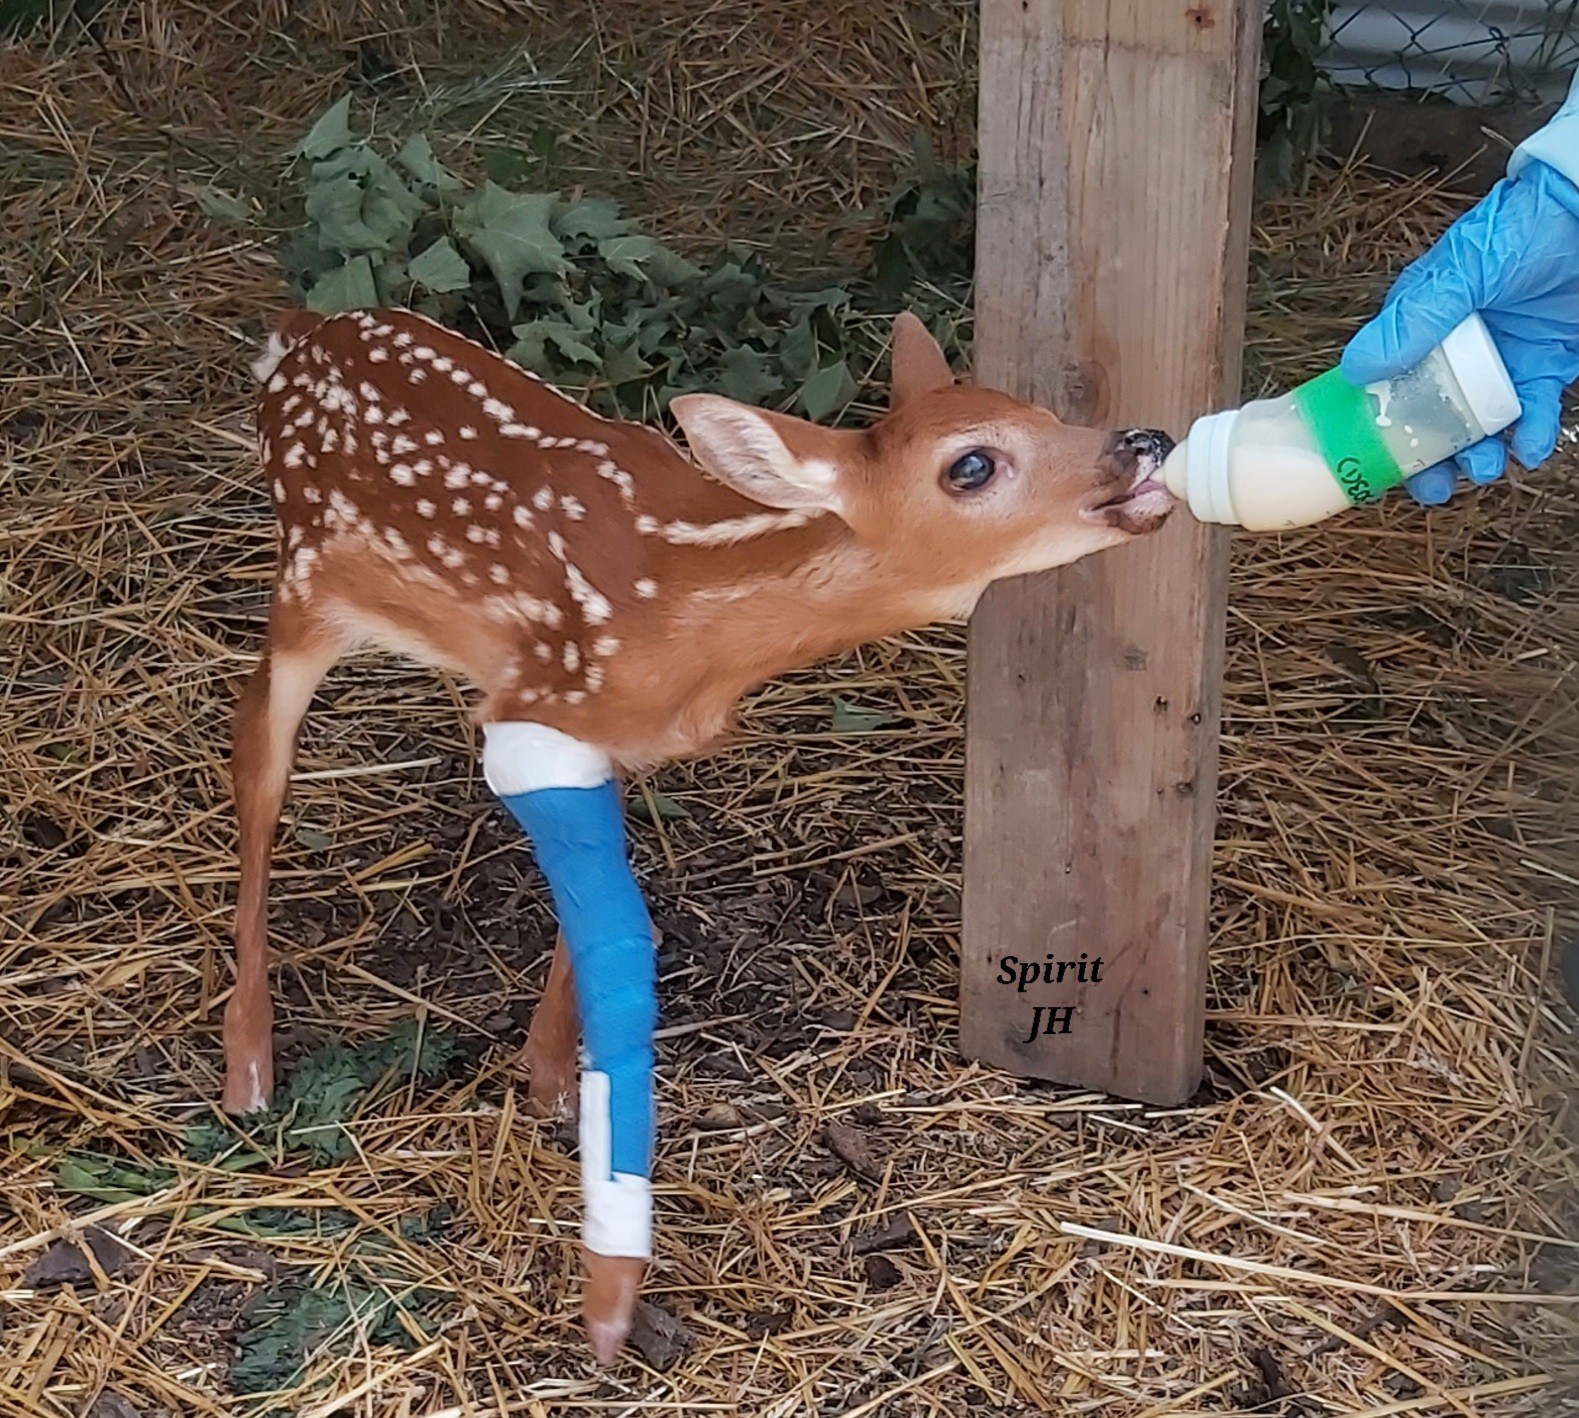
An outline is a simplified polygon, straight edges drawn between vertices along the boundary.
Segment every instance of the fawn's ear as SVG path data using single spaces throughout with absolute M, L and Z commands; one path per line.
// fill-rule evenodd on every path
M 918 396 L 954 384 L 954 375 L 941 348 L 920 319 L 906 310 L 896 317 L 893 327 L 892 352 L 891 407 L 896 409 Z
M 789 416 L 752 408 L 720 396 L 691 393 L 674 398 L 670 407 L 686 437 L 693 458 L 706 472 L 753 501 L 778 509 L 814 509 L 838 514 L 842 508 L 841 475 L 860 437 L 851 431 L 830 430 Z

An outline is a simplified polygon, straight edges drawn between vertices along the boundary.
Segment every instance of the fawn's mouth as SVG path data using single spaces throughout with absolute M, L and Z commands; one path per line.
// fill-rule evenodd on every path
M 1115 436 L 1103 459 L 1105 469 L 1121 483 L 1121 490 L 1086 509 L 1086 516 L 1137 535 L 1156 531 L 1175 506 L 1174 499 L 1158 477 L 1163 463 L 1174 446 L 1174 440 L 1160 430 L 1134 429 Z

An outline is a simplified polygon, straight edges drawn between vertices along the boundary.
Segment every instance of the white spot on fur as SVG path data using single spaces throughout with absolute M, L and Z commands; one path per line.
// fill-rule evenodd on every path
M 530 527 L 534 520 L 531 512 L 524 504 L 518 504 L 513 508 L 512 517 L 517 526 L 524 529 Z
M 583 619 L 590 625 L 606 623 L 612 615 L 612 607 L 608 600 L 589 583 L 581 571 L 571 563 L 565 562 L 564 567 L 567 585 L 573 598 L 580 607 Z
M 697 524 L 684 521 L 675 521 L 661 525 L 660 534 L 665 541 L 677 545 L 721 546 L 804 525 L 815 517 L 823 515 L 822 509 L 794 509 L 781 512 L 766 512 L 709 524 Z M 639 525 L 637 530 L 646 530 Z
M 305 446 L 302 442 L 298 441 L 285 450 L 282 460 L 283 466 L 289 469 L 296 469 L 302 467 L 305 461 L 306 451 Z
M 640 578 L 633 584 L 637 596 L 642 599 L 650 600 L 655 598 L 658 592 L 657 582 L 650 578 Z
M 491 580 L 500 585 L 508 584 L 510 577 L 508 568 L 500 564 L 493 564 L 490 569 L 489 575 Z
M 485 400 L 483 406 L 484 412 L 501 424 L 510 424 L 514 419 L 515 415 L 514 411 L 510 406 L 495 398 L 490 397 Z
M 370 362 L 379 363 L 386 362 L 389 358 L 389 352 L 387 348 L 382 346 L 375 346 L 367 351 L 367 356 Z
M 418 450 L 419 446 L 414 440 L 402 433 L 395 436 L 390 445 L 391 451 L 397 455 L 409 454 Z
M 286 496 L 286 490 L 282 480 L 276 479 L 273 484 L 273 493 L 276 501 L 283 502 Z
M 426 499 L 418 499 L 415 504 L 416 510 L 420 516 L 431 519 L 435 516 L 437 509 L 436 504 Z
M 364 400 L 370 403 L 378 403 L 381 399 L 380 391 L 368 381 L 362 381 L 359 385 L 359 392 Z
M 572 495 L 563 495 L 560 499 L 560 506 L 565 515 L 571 520 L 578 521 L 584 519 L 586 512 L 585 506 Z
M 444 436 L 442 432 L 436 429 L 427 431 L 424 435 L 424 442 L 430 446 L 441 446 L 444 442 Z
M 500 432 L 502 436 L 514 438 L 533 439 L 539 439 L 540 431 L 534 427 L 513 422 L 506 422 L 501 425 Z
M 610 635 L 596 637 L 592 645 L 592 655 L 601 658 L 607 658 L 620 648 L 620 642 L 617 637 Z
M 415 485 L 416 478 L 413 470 L 410 465 L 403 463 L 396 463 L 388 469 L 391 480 L 400 485 L 409 487 Z
M 562 662 L 566 671 L 573 673 L 580 669 L 581 658 L 579 646 L 575 642 L 567 640 L 563 645 Z
M 478 432 L 475 427 L 467 425 L 462 427 L 458 430 L 459 436 L 462 440 L 475 440 L 478 436 Z
M 485 539 L 485 530 L 481 525 L 472 524 L 467 527 L 465 533 L 467 540 L 476 544 L 482 544 Z M 458 515 L 465 515 L 460 511 L 460 507 L 458 504 L 456 510 Z M 458 499 L 457 504 L 463 503 L 464 499 Z
M 544 486 L 533 496 L 532 503 L 539 511 L 547 511 L 554 503 L 554 494 L 551 488 Z

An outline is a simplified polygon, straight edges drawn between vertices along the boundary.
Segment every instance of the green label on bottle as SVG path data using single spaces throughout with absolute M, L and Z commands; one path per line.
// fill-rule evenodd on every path
M 1336 367 L 1294 390 L 1292 398 L 1310 429 L 1319 452 L 1351 503 L 1357 505 L 1377 501 L 1404 479 L 1403 471 L 1379 432 L 1364 390 L 1350 383 Z

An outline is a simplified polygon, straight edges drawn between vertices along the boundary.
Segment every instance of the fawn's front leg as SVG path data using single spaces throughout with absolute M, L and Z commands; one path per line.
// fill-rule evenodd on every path
M 240 872 L 235 920 L 236 982 L 225 1011 L 223 1033 L 226 1066 L 222 1107 L 235 1116 L 267 1108 L 273 1094 L 272 1003 L 267 967 L 267 903 L 273 841 L 285 798 L 300 725 L 319 683 L 345 648 L 344 640 L 294 606 L 275 599 L 264 652 L 239 701 L 234 716 L 231 755 L 234 799 L 238 818 Z
M 644 1268 L 651 1255 L 652 1214 L 650 1178 L 653 1143 L 653 1035 L 656 1022 L 656 968 L 652 925 L 629 865 L 618 791 L 609 760 L 599 750 L 540 724 L 514 722 L 485 725 L 484 777 L 529 837 L 554 901 L 567 963 L 553 994 L 557 1013 L 572 990 L 587 1050 L 581 1081 L 579 1133 L 584 1204 L 583 1249 L 587 1275 L 582 1314 L 594 1352 L 602 1363 L 613 1362 L 630 1330 Z M 558 1050 L 569 1035 L 560 1019 L 552 1029 Z

